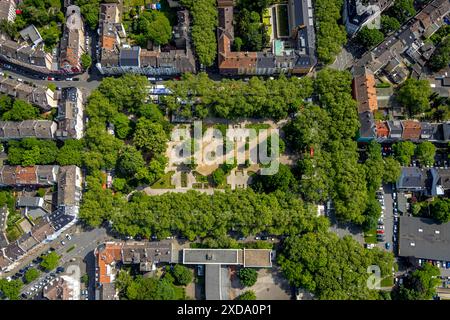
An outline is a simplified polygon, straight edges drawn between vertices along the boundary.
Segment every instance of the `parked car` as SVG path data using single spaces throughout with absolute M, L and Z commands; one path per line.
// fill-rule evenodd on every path
M 385 247 L 385 248 L 389 250 L 391 246 L 392 245 L 388 242 L 386 242 Z
M 68 234 L 65 235 L 66 238 L 68 238 L 66 239 L 70 241 L 71 240 L 71 236 Z
M 376 233 L 379 234 L 384 234 L 384 230 L 377 230 Z
M 377 230 L 385 230 L 385 226 L 383 225 L 378 225 L 377 228 Z
M 65 243 L 62 239 L 61 243 L 64 247 Z
M 197 275 L 199 276 L 203 276 L 204 274 L 204 266 L 202 265 L 198 265 L 197 268 Z
M 53 77 L 49 77 L 51 76 L 47 77 L 47 80 L 49 81 L 53 81 L 56 79 Z

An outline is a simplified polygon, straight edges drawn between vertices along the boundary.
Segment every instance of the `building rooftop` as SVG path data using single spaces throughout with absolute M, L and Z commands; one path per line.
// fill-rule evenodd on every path
M 35 26 L 33 25 L 31 25 L 27 27 L 19 32 L 22 38 L 26 41 L 28 41 L 35 45 L 37 45 L 43 41 L 43 40 L 39 32 Z
M 402 123 L 403 131 L 402 138 L 406 140 L 416 140 L 420 138 L 421 134 L 421 123 L 417 121 L 409 120 L 405 120 L 400 123 Z
M 367 111 L 374 112 L 378 109 L 377 92 L 375 86 L 375 76 L 369 69 L 365 68 L 364 72 L 360 75 L 355 75 L 352 83 L 353 89 L 353 94 L 354 98 L 357 102 L 358 106 L 358 113 L 366 112 Z
M 412 257 L 425 259 L 450 261 L 450 223 L 437 224 L 431 219 L 402 216 L 400 217 L 399 236 L 399 256 L 406 257 Z
M 402 167 L 401 175 L 397 183 L 397 188 L 400 190 L 416 190 L 418 191 L 425 190 L 427 186 L 427 171 L 423 169 L 416 167 Z

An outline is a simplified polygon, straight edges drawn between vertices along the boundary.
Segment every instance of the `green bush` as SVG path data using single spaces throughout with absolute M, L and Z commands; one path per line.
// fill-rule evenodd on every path
M 239 278 L 243 286 L 250 287 L 252 286 L 256 283 L 257 279 L 257 273 L 255 269 L 249 268 L 243 268 L 239 270 L 238 275 Z

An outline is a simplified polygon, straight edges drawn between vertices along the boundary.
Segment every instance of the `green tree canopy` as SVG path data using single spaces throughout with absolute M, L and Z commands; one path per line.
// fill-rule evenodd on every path
M 136 146 L 141 149 L 145 152 L 150 152 L 154 154 L 160 154 L 165 152 L 167 146 L 168 138 L 161 124 L 153 122 L 144 118 L 140 118 L 136 125 L 136 130 L 134 134 L 133 141 Z
M 356 37 L 356 38 L 360 44 L 364 46 L 366 49 L 370 49 L 384 40 L 384 36 L 382 32 L 380 30 L 376 29 L 370 29 L 366 26 L 364 26 L 358 33 Z
M 436 288 L 440 282 L 439 278 L 440 272 L 438 268 L 429 263 L 425 263 L 421 268 L 414 271 L 406 277 L 402 285 L 392 292 L 393 299 L 398 300 L 431 300 L 436 293 Z
M 19 299 L 19 295 L 22 288 L 23 284 L 22 280 L 18 279 L 9 281 L 5 279 L 0 279 L 0 291 L 3 295 L 3 298 L 5 298 L 9 300 L 17 300 Z
M 279 164 L 279 170 L 275 174 L 271 175 L 259 175 L 255 176 L 251 186 L 255 191 L 269 193 L 278 190 L 285 192 L 291 191 L 295 193 L 298 187 L 297 182 L 289 167 L 283 164 Z
M 30 268 L 25 274 L 24 278 L 26 283 L 30 283 L 39 278 L 40 273 L 39 270 L 38 270 L 34 268 Z
M 173 276 L 177 285 L 185 286 L 192 282 L 193 279 L 192 270 L 182 265 L 178 264 L 176 264 L 173 268 L 172 272 L 171 273 Z
M 147 42 L 152 41 L 158 45 L 164 45 L 168 43 L 172 36 L 172 29 L 169 21 L 165 14 L 155 10 L 150 11 L 145 11 L 141 12 L 138 18 L 133 20 L 132 29 L 132 36 L 138 43 L 142 47 L 147 47 Z
M 92 59 L 90 55 L 85 53 L 81 55 L 81 64 L 84 70 L 86 70 L 90 68 L 92 64 Z
M 381 276 L 391 275 L 394 261 L 393 255 L 376 248 L 369 250 L 364 248 L 350 236 L 339 238 L 336 234 L 329 232 L 318 233 L 310 233 L 300 236 L 291 236 L 285 240 L 282 251 L 278 256 L 278 261 L 285 276 L 293 286 L 303 288 L 315 294 L 318 299 L 335 300 L 354 300 L 361 299 L 365 300 L 378 299 L 380 294 L 375 290 L 370 290 L 367 285 L 368 274 L 366 269 L 372 265 L 378 265 L 381 270 Z
M 430 103 L 429 98 L 431 94 L 431 90 L 429 82 L 425 80 L 418 80 L 411 78 L 405 81 L 397 92 L 396 98 L 398 102 L 408 109 L 411 115 L 415 115 L 427 111 L 430 107 Z
M 238 276 L 240 281 L 243 286 L 250 287 L 254 285 L 256 283 L 258 274 L 256 270 L 252 268 L 240 268 L 238 272 Z
M 429 64 L 433 71 L 438 71 L 448 66 L 450 62 L 450 36 L 446 36 L 442 41 L 439 46 L 435 51 L 432 56 L 429 62 Z
M 401 167 L 398 161 L 397 161 L 392 157 L 388 157 L 384 159 L 384 164 L 383 179 L 382 177 L 383 182 L 388 183 L 396 183 L 399 178 L 401 174 Z
M 412 142 L 408 141 L 404 141 L 402 142 L 398 142 L 393 145 L 394 154 L 395 158 L 399 161 L 401 165 L 405 166 L 409 165 L 411 161 L 411 157 L 414 155 L 416 146 Z
M 60 256 L 54 251 L 53 251 L 48 254 L 44 256 L 43 255 L 43 260 L 40 265 L 43 268 L 47 271 L 50 271 L 54 269 L 58 266 L 60 258 Z
M 63 146 L 60 148 L 56 159 L 59 165 L 63 166 L 72 165 L 76 165 L 80 167 L 82 166 L 82 161 L 83 157 L 82 157 L 84 146 L 82 140 L 70 139 L 65 141 Z
M 181 4 L 189 9 L 189 11 L 193 19 L 192 32 L 192 36 L 194 47 L 200 63 L 206 67 L 212 66 L 215 61 L 217 53 L 216 29 L 218 22 L 218 17 L 216 0 L 181 0 Z
M 30 104 L 22 100 L 17 99 L 14 102 L 11 109 L 2 114 L 2 120 L 7 121 L 14 121 L 31 120 L 38 119 L 39 113 L 38 109 Z
M 419 144 L 418 145 L 415 151 L 417 158 L 421 164 L 427 166 L 431 166 L 434 164 L 435 160 L 436 148 L 433 143 L 429 142 L 430 141 L 426 141 Z
M 384 35 L 386 35 L 390 34 L 390 33 L 400 29 L 401 25 L 399 21 L 394 17 L 389 16 L 385 15 L 382 15 L 381 18 L 381 31 L 382 31 Z
M 254 291 L 253 290 L 250 290 L 246 291 L 237 297 L 236 300 L 256 300 L 256 295 Z

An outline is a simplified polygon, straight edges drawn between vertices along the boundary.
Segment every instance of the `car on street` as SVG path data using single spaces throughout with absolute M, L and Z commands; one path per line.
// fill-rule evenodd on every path
M 47 77 L 47 80 L 49 81 L 53 81 L 56 79 L 53 77 L 49 77 L 51 76 Z
M 69 78 L 71 77 L 64 79 L 67 81 L 73 81 L 73 78 Z
M 378 225 L 377 228 L 377 230 L 385 230 L 385 226 L 383 225 Z
M 204 266 L 202 265 L 198 265 L 197 268 L 197 275 L 199 276 L 203 276 L 204 274 Z
M 389 250 L 391 245 L 389 244 L 391 243 L 387 242 L 385 244 L 385 248 Z
M 62 239 L 61 244 L 64 245 L 65 245 L 65 243 Z
M 376 233 L 379 234 L 384 234 L 384 230 L 377 230 Z
M 68 238 L 66 239 L 70 241 L 71 240 L 71 236 L 68 234 L 65 235 L 66 238 Z
M 63 267 L 58 267 L 56 270 L 57 273 L 60 273 L 65 271 L 65 268 Z

